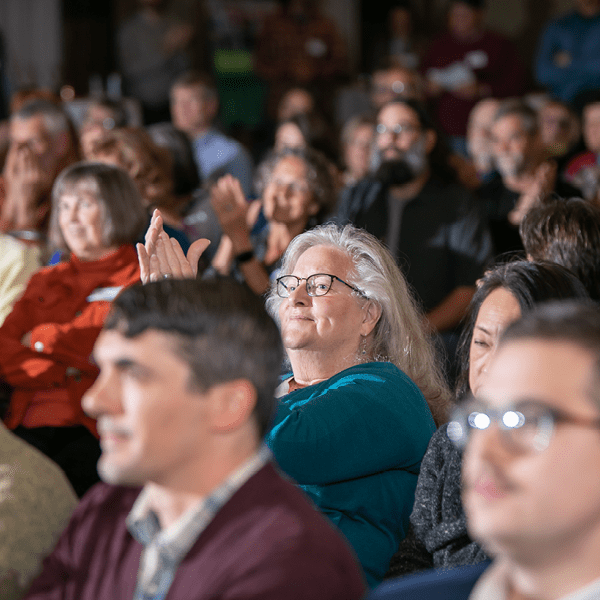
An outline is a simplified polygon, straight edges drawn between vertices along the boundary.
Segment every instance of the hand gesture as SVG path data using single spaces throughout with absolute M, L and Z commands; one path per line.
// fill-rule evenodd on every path
M 153 214 L 150 225 L 145 237 L 145 244 L 137 243 L 137 249 L 140 267 L 140 277 L 143 284 L 169 277 L 180 278 L 196 278 L 199 258 L 211 242 L 206 239 L 198 239 L 191 245 L 186 258 L 177 240 L 170 238 L 163 230 L 163 220 L 160 212 L 157 208 Z
M 239 180 L 230 175 L 226 175 L 220 178 L 211 190 L 211 204 L 218 218 L 223 233 L 231 238 L 232 242 L 235 247 L 244 246 L 249 244 L 249 235 L 248 212 L 249 207 L 241 187 Z
M 556 182 L 557 172 L 557 164 L 553 161 L 546 161 L 539 166 L 536 170 L 531 184 L 525 192 L 521 194 L 514 209 L 508 214 L 508 219 L 511 224 L 518 226 L 524 217 L 534 205 L 545 199 L 553 190 Z

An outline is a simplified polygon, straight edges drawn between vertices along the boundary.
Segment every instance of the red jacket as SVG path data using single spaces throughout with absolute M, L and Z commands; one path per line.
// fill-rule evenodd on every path
M 125 245 L 113 253 L 97 261 L 79 261 L 73 254 L 68 262 L 42 269 L 33 275 L 22 297 L 18 301 L 0 329 L 0 375 L 15 388 L 5 423 L 11 430 L 20 425 L 28 427 L 85 425 L 96 435 L 95 421 L 84 414 L 80 404 L 82 396 L 95 380 L 99 370 L 90 361 L 91 352 L 110 308 L 110 299 L 120 287 L 130 285 L 138 281 L 140 276 L 136 252 L 133 246 Z M 25 347 L 20 341 L 27 332 L 31 332 L 31 347 Z M 74 376 L 66 374 L 67 367 L 73 367 L 82 374 Z

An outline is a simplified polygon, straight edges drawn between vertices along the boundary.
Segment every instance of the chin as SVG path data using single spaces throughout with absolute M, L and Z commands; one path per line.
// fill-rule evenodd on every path
M 143 485 L 147 482 L 142 475 L 133 468 L 119 465 L 109 459 L 102 456 L 97 464 L 98 473 L 102 481 L 111 485 L 119 485 L 130 486 Z

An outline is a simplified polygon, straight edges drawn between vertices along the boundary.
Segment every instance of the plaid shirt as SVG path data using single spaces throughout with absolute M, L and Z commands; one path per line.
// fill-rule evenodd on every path
M 132 536 L 144 546 L 141 557 L 134 600 L 163 600 L 167 594 L 179 564 L 221 508 L 241 486 L 264 466 L 271 458 L 271 453 L 265 445 L 236 470 L 217 488 L 209 496 L 187 510 L 176 522 L 166 529 L 161 529 L 157 514 L 150 508 L 151 494 L 147 486 L 139 495 L 126 520 L 127 527 Z

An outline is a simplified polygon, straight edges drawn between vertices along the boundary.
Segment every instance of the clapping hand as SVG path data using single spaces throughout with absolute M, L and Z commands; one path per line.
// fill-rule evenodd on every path
M 140 276 L 143 284 L 153 281 L 157 281 L 163 278 L 196 278 L 199 258 L 211 242 L 206 239 L 198 239 L 190 246 L 187 256 L 183 253 L 180 245 L 175 239 L 171 239 L 163 230 L 163 220 L 160 212 L 157 208 L 153 214 L 150 225 L 146 234 L 144 244 L 138 243 L 137 248 L 140 267 Z

